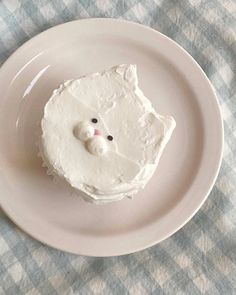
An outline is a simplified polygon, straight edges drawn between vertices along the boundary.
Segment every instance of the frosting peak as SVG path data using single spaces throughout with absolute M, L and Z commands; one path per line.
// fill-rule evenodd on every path
M 74 130 L 74 134 L 76 138 L 82 141 L 86 141 L 90 138 L 95 134 L 95 130 L 94 129 L 89 123 L 85 122 L 80 122 L 75 126 Z
M 101 136 L 94 136 L 93 138 L 89 139 L 87 143 L 86 142 L 86 147 L 88 151 L 92 154 L 96 156 L 100 156 L 104 155 L 107 151 L 107 145 L 105 139 Z

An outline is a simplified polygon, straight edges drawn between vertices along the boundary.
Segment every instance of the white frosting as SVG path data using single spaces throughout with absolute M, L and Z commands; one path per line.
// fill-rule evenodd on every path
M 96 156 L 100 156 L 104 155 L 107 151 L 108 149 L 106 141 L 102 136 L 94 136 L 94 137 L 88 140 L 86 144 L 86 147 L 88 151 L 92 154 Z
M 95 129 L 87 122 L 80 122 L 75 126 L 74 130 L 74 134 L 77 138 L 78 139 L 82 141 L 86 141 L 90 138 L 95 134 Z
M 132 196 L 142 189 L 154 173 L 163 150 L 169 139 L 176 124 L 173 118 L 169 116 L 162 116 L 156 113 L 150 102 L 139 89 L 135 65 L 120 65 L 103 72 L 94 74 L 75 80 L 68 81 L 55 90 L 45 107 L 42 122 L 42 130 L 41 153 L 44 161 L 53 175 L 58 175 L 69 183 L 74 188 L 80 191 L 85 199 L 97 203 L 104 203 L 119 200 L 126 196 Z

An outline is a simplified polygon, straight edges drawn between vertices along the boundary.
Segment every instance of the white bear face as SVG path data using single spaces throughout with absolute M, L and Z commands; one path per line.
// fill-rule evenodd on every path
M 72 81 L 68 81 L 57 90 L 46 105 L 42 126 L 43 133 L 42 138 L 44 153 L 50 164 L 58 174 L 64 177 L 73 186 L 91 194 L 106 196 L 115 191 L 124 190 L 127 194 L 133 189 L 137 190 L 138 182 L 138 177 L 146 166 L 157 162 L 160 153 L 163 148 L 164 135 L 171 129 L 171 119 L 162 117 L 156 114 L 150 103 L 137 86 L 137 78 L 135 66 L 122 65 L 100 74 L 95 74 Z

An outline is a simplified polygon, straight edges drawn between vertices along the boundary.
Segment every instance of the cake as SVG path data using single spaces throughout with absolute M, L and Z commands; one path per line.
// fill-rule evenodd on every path
M 138 86 L 137 70 L 135 65 L 118 65 L 100 73 L 91 74 L 75 80 L 68 80 L 55 90 L 45 106 L 43 118 L 41 122 L 42 132 L 40 143 L 40 154 L 48 169 L 48 173 L 69 183 L 78 194 L 88 201 L 98 204 L 121 200 L 125 197 L 131 197 L 144 188 L 156 169 L 161 155 L 175 127 L 175 120 L 170 116 L 164 116 L 157 113 L 152 106 L 150 101 L 144 95 Z

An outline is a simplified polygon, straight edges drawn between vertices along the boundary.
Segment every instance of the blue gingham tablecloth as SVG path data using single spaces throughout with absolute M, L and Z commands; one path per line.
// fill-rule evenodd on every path
M 136 295 L 155 294 L 169 294 L 173 295 L 190 294 L 215 294 L 225 295 L 236 294 L 236 0 L 230 0 L 126 0 L 79 0 L 39 0 L 0 0 L 0 63 L 4 62 L 16 48 L 36 34 L 57 24 L 76 19 L 92 17 L 112 17 L 132 20 L 152 27 L 172 38 L 185 48 L 199 63 L 215 87 L 219 99 L 224 120 L 225 136 L 225 145 L 222 166 L 216 183 L 208 199 L 202 208 L 188 224 L 174 235 L 158 245 L 138 253 L 120 257 L 104 258 L 92 258 L 65 253 L 43 245 L 21 231 L 1 212 L 0 219 L 0 294 L 18 295 L 61 294 L 132 294 Z

